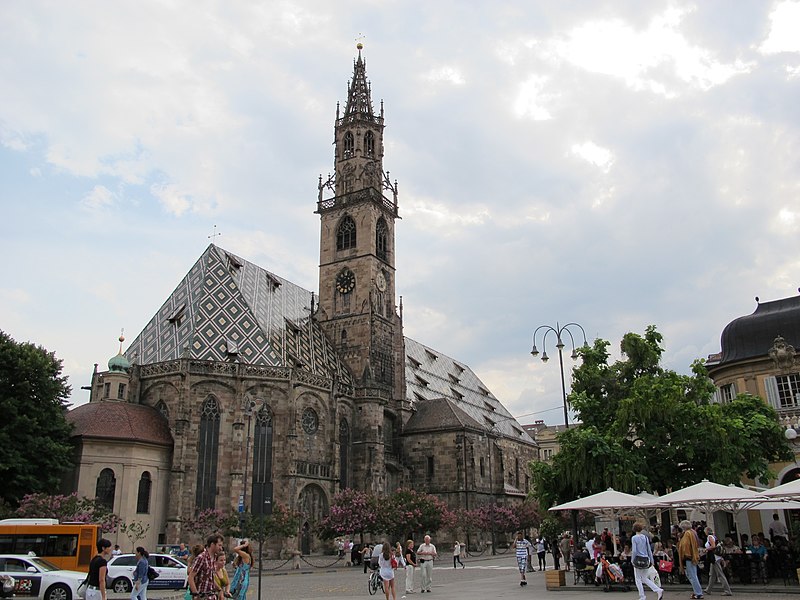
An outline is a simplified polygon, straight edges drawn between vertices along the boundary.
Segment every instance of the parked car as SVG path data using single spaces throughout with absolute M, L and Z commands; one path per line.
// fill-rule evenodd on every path
M 0 557 L 0 575 L 11 576 L 15 581 L 13 593 L 15 598 L 37 598 L 41 600 L 71 600 L 79 598 L 78 587 L 87 577 L 87 573 L 61 569 L 48 561 L 38 557 L 25 555 L 3 554 Z
M 150 581 L 147 589 L 181 589 L 186 587 L 187 581 L 187 566 L 179 560 L 166 554 L 158 554 L 154 553 L 149 555 L 149 564 L 159 574 L 158 578 Z M 108 562 L 106 583 L 107 589 L 120 593 L 129 593 L 133 586 L 133 574 L 135 570 L 137 560 L 135 554 L 123 554 L 112 557 Z

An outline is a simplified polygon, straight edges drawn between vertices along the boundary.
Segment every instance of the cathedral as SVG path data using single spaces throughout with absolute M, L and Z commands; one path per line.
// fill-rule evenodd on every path
M 384 170 L 384 108 L 376 113 L 360 44 L 344 109 L 336 109 L 334 175 L 319 179 L 315 211 L 320 221 L 319 293 L 311 292 L 214 244 L 207 248 L 138 336 L 109 361 L 107 370 L 93 373 L 89 403 L 69 411 L 76 441 L 77 466 L 67 486 L 83 496 L 97 497 L 127 522 L 136 520 L 150 526 L 145 546 L 190 541 L 182 520 L 208 508 L 268 515 L 275 503 L 287 505 L 304 515 L 298 542 L 304 554 L 322 549 L 312 530 L 340 489 L 353 488 L 383 494 L 405 486 L 435 494 L 452 507 L 472 508 L 489 503 L 509 505 L 523 501 L 529 488 L 528 463 L 537 459 L 537 444 L 467 365 L 404 335 L 402 298 L 398 304 L 394 241 L 399 214 L 397 186 Z

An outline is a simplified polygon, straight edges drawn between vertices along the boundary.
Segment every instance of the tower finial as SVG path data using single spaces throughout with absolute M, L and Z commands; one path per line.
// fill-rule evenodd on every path
M 119 337 L 118 340 L 120 343 L 120 355 L 122 352 L 122 345 L 125 340 L 124 333 L 124 328 L 121 328 L 121 332 Z
M 363 42 L 365 38 L 365 36 L 361 33 L 359 33 L 355 39 L 357 43 L 356 48 L 358 49 L 359 55 L 359 60 L 361 57 L 361 50 L 362 50 L 364 46 Z

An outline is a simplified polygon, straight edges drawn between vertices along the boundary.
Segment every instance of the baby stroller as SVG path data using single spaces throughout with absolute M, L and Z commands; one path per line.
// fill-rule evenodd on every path
M 606 558 L 604 554 L 600 554 L 599 563 L 597 569 L 600 581 L 602 583 L 604 592 L 609 592 L 613 590 L 630 591 L 630 585 L 626 583 L 622 569 L 618 564 L 610 563 Z

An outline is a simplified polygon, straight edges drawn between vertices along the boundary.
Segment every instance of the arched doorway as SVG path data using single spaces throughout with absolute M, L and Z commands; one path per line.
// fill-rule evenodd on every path
M 796 527 L 800 524 L 800 510 L 785 510 L 784 513 L 785 517 L 785 521 L 790 533 L 794 532 Z M 780 485 L 782 485 L 800 479 L 800 468 L 793 468 L 784 473 L 780 480 Z
M 308 484 L 300 492 L 297 505 L 304 521 L 300 534 L 301 552 L 304 554 L 310 554 L 314 548 L 316 540 L 311 530 L 310 523 L 318 522 L 329 513 L 329 505 L 326 493 L 318 484 Z

